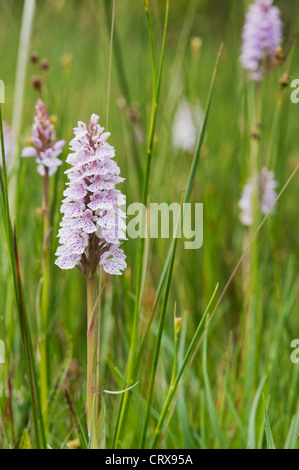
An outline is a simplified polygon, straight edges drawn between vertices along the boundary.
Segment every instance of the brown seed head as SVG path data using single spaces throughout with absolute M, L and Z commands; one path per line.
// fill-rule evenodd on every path
M 31 53 L 29 59 L 32 64 L 34 64 L 38 62 L 39 60 L 39 56 L 36 52 L 32 52 L 34 53 Z
M 291 77 L 289 76 L 287 72 L 284 72 L 280 80 L 279 81 L 281 89 L 288 87 L 291 81 Z
M 34 90 L 40 92 L 42 88 L 42 81 L 41 77 L 37 76 L 33 76 L 31 79 L 31 85 L 33 89 Z
M 47 59 L 43 59 L 41 63 L 41 69 L 45 71 L 47 71 L 50 67 L 49 61 Z

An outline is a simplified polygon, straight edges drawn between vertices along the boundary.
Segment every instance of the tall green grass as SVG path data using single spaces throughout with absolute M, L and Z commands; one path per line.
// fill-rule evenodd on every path
M 299 413 L 298 396 L 299 366 L 290 361 L 292 339 L 298 337 L 298 230 L 297 218 L 298 154 L 297 107 L 290 100 L 290 88 L 278 88 L 283 71 L 295 79 L 299 74 L 296 42 L 285 64 L 270 74 L 261 92 L 262 135 L 257 148 L 253 150 L 250 137 L 254 111 L 253 91 L 240 66 L 241 30 L 248 2 L 190 0 L 178 2 L 152 0 L 115 2 L 114 15 L 111 2 L 50 0 L 37 1 L 29 49 L 50 60 L 43 97 L 50 114 L 57 117 L 57 135 L 68 142 L 78 119 L 86 121 L 94 111 L 109 122 L 110 142 L 115 146 L 128 202 L 180 202 L 204 202 L 204 245 L 198 250 L 184 250 L 184 239 L 129 239 L 124 245 L 129 267 L 122 277 L 102 276 L 99 372 L 99 419 L 88 438 L 86 415 L 86 288 L 79 271 L 60 271 L 54 264 L 61 197 L 64 190 L 67 148 L 62 156 L 63 164 L 50 182 L 50 211 L 52 230 L 49 260 L 51 285 L 47 302 L 47 321 L 41 324 L 40 301 L 43 290 L 43 249 L 44 231 L 41 207 L 43 184 L 33 160 L 20 158 L 21 149 L 29 138 L 37 95 L 30 86 L 30 78 L 41 73 L 39 65 L 21 62 L 23 73 L 26 64 L 22 102 L 14 100 L 14 85 L 20 63 L 18 54 L 23 14 L 16 0 L 0 3 L 1 78 L 6 84 L 6 102 L 1 108 L 1 141 L 2 155 L 1 186 L 0 309 L 0 338 L 6 342 L 6 363 L 0 366 L 0 448 L 44 448 L 91 447 L 95 428 L 100 448 L 297 448 Z M 270 164 L 279 182 L 277 207 L 274 213 L 257 219 L 250 234 L 240 223 L 238 201 L 252 161 L 252 151 L 258 155 L 257 165 Z M 195 103 L 199 100 L 206 115 L 192 156 L 173 148 L 171 130 L 176 110 L 183 96 Z M 5 166 L 2 120 L 15 123 L 17 108 L 19 125 L 16 158 L 11 170 Z M 276 2 L 283 14 L 285 43 L 297 29 L 298 5 L 286 0 Z M 39 351 L 41 325 L 47 341 L 46 367 Z M 197 54 L 189 45 L 193 36 L 199 36 L 203 43 Z M 181 318 L 180 330 L 175 330 L 174 318 Z M 40 386 L 44 391 L 42 404 Z

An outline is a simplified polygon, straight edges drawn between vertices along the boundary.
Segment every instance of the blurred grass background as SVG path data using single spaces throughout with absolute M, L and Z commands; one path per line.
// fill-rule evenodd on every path
M 241 254 L 245 228 L 240 224 L 238 203 L 245 180 L 243 135 L 244 75 L 239 62 L 241 33 L 248 2 L 229 0 L 178 0 L 170 2 L 170 15 L 150 187 L 150 202 L 179 202 L 188 177 L 192 156 L 173 150 L 171 132 L 175 112 L 182 97 L 205 105 L 214 63 L 220 43 L 225 42 L 206 137 L 191 201 L 204 203 L 204 245 L 199 251 L 184 250 L 183 241 L 179 242 L 167 319 L 155 390 L 154 409 L 160 411 L 169 385 L 173 352 L 173 308 L 176 300 L 178 315 L 183 317 L 180 355 L 190 340 L 217 282 L 223 287 Z M 290 341 L 299 336 L 298 313 L 298 176 L 280 199 L 276 212 L 265 224 L 258 238 L 259 261 L 258 270 L 259 292 L 248 293 L 257 296 L 262 335 L 256 339 L 260 350 L 258 369 L 252 382 L 248 382 L 241 358 L 244 329 L 244 294 L 242 288 L 242 268 L 238 271 L 209 328 L 206 361 L 201 348 L 187 376 L 163 445 L 170 447 L 222 447 L 247 447 L 254 397 L 263 374 L 267 374 L 264 391 L 269 404 L 269 416 L 277 447 L 285 446 L 290 431 L 290 446 L 295 447 L 299 425 L 298 381 L 299 366 L 290 362 Z M 69 141 L 78 120 L 87 121 L 93 111 L 101 116 L 101 122 L 105 125 L 109 52 L 109 26 L 103 0 L 38 0 L 30 50 L 49 60 L 50 68 L 46 75 L 46 88 L 43 98 L 51 115 L 57 115 L 57 136 Z M 126 80 L 119 79 L 115 55 L 113 59 L 109 121 L 110 143 L 116 147 L 117 161 L 126 180 L 123 186 L 128 204 L 141 200 L 142 174 L 145 168 L 146 143 L 151 107 L 151 68 L 149 42 L 142 1 L 116 1 L 115 31 L 118 38 Z M 51 304 L 50 343 L 50 375 L 52 384 L 70 346 L 72 361 L 65 379 L 79 415 L 83 417 L 85 396 L 86 326 L 85 283 L 77 270 L 63 272 L 53 265 L 53 288 Z M 133 315 L 137 240 L 128 240 L 124 246 L 128 260 L 128 269 L 122 278 L 107 279 L 103 298 L 102 385 L 107 389 L 121 389 L 122 381 L 115 371 L 115 366 L 124 377 Z M 18 164 L 15 212 L 26 301 L 34 341 L 37 341 L 38 319 L 36 306 L 39 289 L 42 225 L 40 211 L 42 182 L 33 161 L 28 158 Z M 18 433 L 27 424 L 29 401 L 13 304 L 13 298 L 6 248 L 2 243 L 0 251 L 0 312 L 4 316 L 14 387 L 14 406 Z M 6 84 L 5 121 L 10 122 L 11 116 L 17 54 L 23 2 L 0 0 L 0 77 Z M 275 145 L 276 162 L 274 170 L 281 187 L 299 161 L 298 106 L 291 103 L 288 88 L 285 92 L 279 129 Z M 142 368 L 138 374 L 139 385 L 132 393 L 132 403 L 122 447 L 138 446 L 140 425 L 157 325 L 154 321 Z M 145 329 L 170 240 L 158 239 L 149 242 L 147 271 L 139 330 Z M 75 434 L 63 392 L 58 392 L 51 421 L 51 447 L 61 447 Z M 37 94 L 30 85 L 31 77 L 40 74 L 39 66 L 28 63 L 20 145 L 24 146 L 30 134 Z M 265 150 L 269 139 L 279 80 L 286 65 L 273 72 L 267 81 L 263 128 Z M 277 1 L 284 24 L 285 44 L 298 25 L 298 1 Z M 164 2 L 149 0 L 156 47 L 160 49 L 163 28 Z M 65 162 L 52 182 L 55 212 L 54 236 L 60 219 L 59 209 L 64 183 Z M 107 425 L 107 446 L 111 442 L 119 396 L 106 399 Z M 260 398 L 255 421 L 258 445 L 265 446 L 263 405 Z M 0 393 L 3 427 L 5 423 L 5 389 L 6 371 L 0 364 Z M 291 78 L 299 78 L 298 48 L 295 44 L 288 66 Z M 131 137 L 135 116 L 144 136 L 143 143 Z M 200 37 L 202 44 L 199 54 L 192 53 L 190 42 L 194 36 Z M 5 445 L 0 426 L 0 443 Z M 123 97 L 126 84 L 129 96 Z M 5 336 L 0 325 L 0 338 Z

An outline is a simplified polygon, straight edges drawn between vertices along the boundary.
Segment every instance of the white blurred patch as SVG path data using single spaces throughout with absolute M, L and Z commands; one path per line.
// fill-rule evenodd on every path
M 188 153 L 192 153 L 194 151 L 197 139 L 201 128 L 203 123 L 204 115 L 201 107 L 199 103 L 194 106 L 192 106 L 186 98 L 183 98 L 178 107 L 177 112 L 176 112 L 172 129 L 172 139 L 173 147 L 178 150 L 182 150 Z

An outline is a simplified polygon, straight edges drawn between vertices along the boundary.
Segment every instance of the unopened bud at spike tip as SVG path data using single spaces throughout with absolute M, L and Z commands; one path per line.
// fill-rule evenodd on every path
M 175 326 L 175 335 L 176 337 L 179 333 L 181 329 L 182 322 L 182 318 L 180 317 L 176 317 L 174 322 Z

